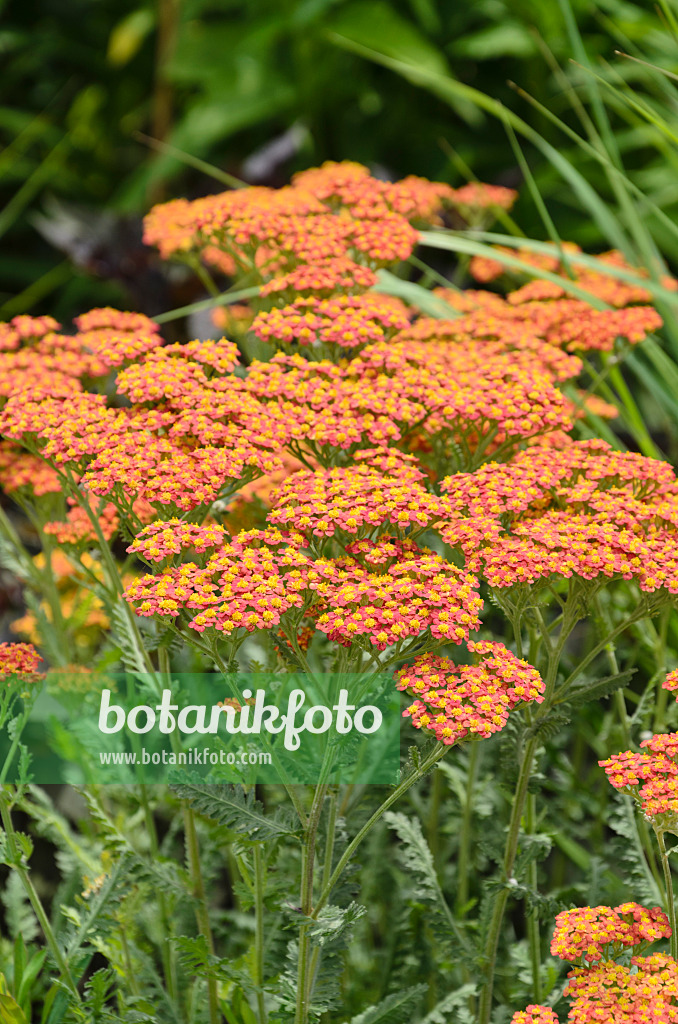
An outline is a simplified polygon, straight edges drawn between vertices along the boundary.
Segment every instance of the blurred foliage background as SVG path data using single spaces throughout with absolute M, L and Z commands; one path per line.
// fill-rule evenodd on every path
M 604 167 L 585 153 L 546 112 L 531 105 L 509 83 L 514 82 L 558 117 L 582 130 L 577 104 L 586 103 L 590 80 L 570 58 L 578 55 L 571 24 L 576 24 L 592 67 L 619 88 L 647 86 L 648 68 L 615 56 L 615 49 L 642 55 L 678 72 L 678 49 L 671 31 L 672 0 L 634 4 L 611 0 L 476 0 L 177 0 L 68 0 L 12 0 L 4 3 L 0 37 L 3 71 L 0 83 L 0 236 L 0 315 L 48 312 L 63 320 L 91 305 L 112 302 L 155 312 L 186 299 L 140 244 L 140 218 L 152 203 L 176 195 L 197 196 L 224 187 L 196 164 L 202 160 L 252 183 L 283 184 L 295 170 L 331 159 L 356 159 L 387 177 L 416 173 L 460 184 L 469 177 L 516 186 L 524 177 L 497 108 L 484 111 L 473 89 L 517 112 L 549 144 L 571 156 L 595 188 L 609 191 Z M 674 153 L 668 161 L 654 125 L 610 93 L 617 143 L 627 170 L 669 213 L 678 203 Z M 561 234 L 591 248 L 609 248 L 609 238 L 539 147 L 524 139 L 524 155 Z M 526 235 L 545 236 L 538 208 L 526 188 L 515 216 Z M 654 75 L 647 87 L 653 102 L 673 106 L 673 86 Z M 191 162 L 152 145 L 143 135 L 172 145 L 190 156 Z

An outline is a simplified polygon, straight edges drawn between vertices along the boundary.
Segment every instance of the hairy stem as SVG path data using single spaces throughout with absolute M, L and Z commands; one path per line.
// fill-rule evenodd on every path
M 16 835 L 11 818 L 11 814 L 7 802 L 7 790 L 0 798 L 0 815 L 7 840 L 8 850 L 12 859 L 12 868 L 17 871 L 29 901 L 43 932 L 51 954 L 66 986 L 76 1001 L 80 1003 L 80 996 L 76 985 L 71 974 L 69 966 L 56 939 L 46 912 L 19 852 Z
M 480 999 L 478 1022 L 482 1024 L 489 1024 L 492 1008 L 492 998 L 498 948 L 506 905 L 508 900 L 510 883 L 517 853 L 522 815 L 525 805 L 530 777 L 538 741 L 537 737 L 532 737 L 524 747 L 514 796 L 502 871 L 504 887 L 496 899 L 485 946 L 486 980 Z
M 480 761 L 480 742 L 471 743 L 465 791 L 465 799 L 462 814 L 459 851 L 457 865 L 457 909 L 460 914 L 468 902 L 470 893 L 470 884 L 469 873 L 471 864 L 472 826 L 474 794 L 475 785 Z
M 266 867 L 261 844 L 257 843 L 254 848 L 254 874 L 253 879 L 254 887 L 255 931 L 255 961 L 254 980 L 256 989 L 258 1024 L 266 1024 L 267 1018 L 263 989 L 264 981 L 264 897 L 266 882 Z
M 313 908 L 313 888 L 315 853 L 318 826 L 328 785 L 322 784 L 316 787 L 313 800 L 306 827 L 302 847 L 300 905 L 300 909 L 305 918 L 300 927 L 297 974 L 297 991 L 294 1024 L 307 1024 L 308 1019 L 311 993 L 310 988 L 311 975 L 310 966 L 310 938 L 311 916 Z

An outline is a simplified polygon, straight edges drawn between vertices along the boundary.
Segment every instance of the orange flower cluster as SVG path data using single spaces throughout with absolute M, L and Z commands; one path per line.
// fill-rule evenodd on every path
M 436 646 L 446 642 L 459 644 L 480 626 L 478 614 L 483 602 L 476 592 L 477 580 L 428 549 L 419 549 L 411 542 L 406 542 L 397 550 L 399 557 L 381 573 L 374 573 L 363 567 L 357 559 L 318 560 L 315 566 L 321 578 L 310 582 L 311 587 L 322 600 L 315 626 L 331 639 L 344 646 L 375 647 L 380 651 L 395 645 L 403 658 L 413 644 L 433 640 Z M 360 554 L 369 565 L 371 560 L 363 549 Z M 378 559 L 385 552 L 380 544 Z
M 438 741 L 450 745 L 470 735 L 483 738 L 501 730 L 505 725 L 510 711 L 520 704 L 543 701 L 544 684 L 537 670 L 499 643 L 468 641 L 468 650 L 480 657 L 476 665 L 454 665 L 448 659 L 432 655 L 425 655 L 415 658 L 412 667 L 401 669 L 396 676 L 398 689 L 418 698 L 402 714 L 410 718 L 414 726 L 434 733 Z
M 260 340 L 275 343 L 284 348 L 294 344 L 331 353 L 344 349 L 356 349 L 388 340 L 394 333 L 407 325 L 407 316 L 388 299 L 373 295 L 360 296 L 341 296 L 329 299 L 298 299 L 289 305 L 260 313 L 253 321 L 252 330 Z
M 494 588 L 536 583 L 555 577 L 577 576 L 590 580 L 600 577 L 634 579 L 643 591 L 651 592 L 664 588 L 671 593 L 678 593 L 678 541 L 675 526 L 678 521 L 678 482 L 670 465 L 632 453 L 620 453 L 598 440 L 566 443 L 561 448 L 534 446 L 520 453 L 507 465 L 487 464 L 474 473 L 447 477 L 443 484 L 452 520 L 439 523 L 440 534 L 448 543 L 464 550 L 470 571 L 481 573 Z
M 128 587 L 125 596 L 141 615 L 177 616 L 186 610 L 193 615 L 186 625 L 200 632 L 211 627 L 239 642 L 249 631 L 284 626 L 297 632 L 301 616 L 311 615 L 317 628 L 339 643 L 372 646 L 381 650 L 409 639 L 434 638 L 438 642 L 460 642 L 479 626 L 477 614 L 482 604 L 475 579 L 433 553 L 408 542 L 393 548 L 393 554 L 399 556 L 380 574 L 373 573 L 361 563 L 370 559 L 354 557 L 314 560 L 304 552 L 304 537 L 270 529 L 219 538 L 219 531 L 209 528 L 189 529 L 181 522 L 152 524 L 132 546 L 157 561 L 186 548 L 195 550 L 215 548 L 201 567 L 193 561 L 163 568 L 159 573 L 143 575 Z
M 393 184 L 372 178 L 366 168 L 354 163 L 331 164 L 298 174 L 291 185 L 282 189 L 250 188 L 207 197 L 190 202 L 181 199 L 153 208 L 145 220 L 145 241 L 158 247 L 163 257 L 202 258 L 227 273 L 250 272 L 255 269 L 266 279 L 288 274 L 299 264 L 315 265 L 345 257 L 374 268 L 409 257 L 418 237 L 408 221 L 435 221 L 440 205 L 454 193 L 448 186 L 412 177 Z
M 410 536 L 426 528 L 440 513 L 440 501 L 412 477 L 408 466 L 402 474 L 387 476 L 379 468 L 363 465 L 312 472 L 301 471 L 293 475 L 273 496 L 274 506 L 267 519 L 275 525 L 319 537 L 349 536 L 370 537 L 378 527 L 390 531 L 408 532 Z
M 572 963 L 581 959 L 584 965 L 602 960 L 614 959 L 623 949 L 652 943 L 662 938 L 668 938 L 671 934 L 668 918 L 660 907 L 648 909 L 630 901 L 614 908 L 604 906 L 579 908 L 561 912 L 556 917 L 556 925 L 551 944 L 551 954 Z
M 469 182 L 468 184 L 452 191 L 449 201 L 451 205 L 458 208 L 463 212 L 479 210 L 494 210 L 498 209 L 506 211 L 510 210 L 519 195 L 515 190 L 501 186 L 487 184 L 479 182 Z
M 6 493 L 11 494 L 24 488 L 28 489 L 37 497 L 52 493 L 59 493 L 61 489 L 61 483 L 55 470 L 40 458 L 28 453 L 19 446 L 7 441 L 0 441 L 0 485 Z
M 31 643 L 12 643 L 2 642 L 0 646 L 0 680 L 17 675 L 31 675 L 37 671 L 39 663 L 42 659 Z
M 640 743 L 647 753 L 622 752 L 600 762 L 600 766 L 604 768 L 609 781 L 613 787 L 632 796 L 645 815 L 652 818 L 656 827 L 670 831 L 678 831 L 678 733 L 654 735 Z
M 377 274 L 367 266 L 358 263 L 346 256 L 340 256 L 320 261 L 312 265 L 302 264 L 287 273 L 272 279 L 264 284 L 261 289 L 261 296 L 275 295 L 279 300 L 290 302 L 299 297 L 306 298 L 313 296 L 328 298 L 338 293 L 350 294 L 363 292 L 374 286 L 378 280 Z
M 551 1008 L 540 1005 L 532 1004 L 527 1007 L 525 1011 L 518 1011 L 511 1017 L 511 1024 L 559 1024 L 559 1019 L 555 1013 Z
M 674 1024 L 678 1019 L 678 963 L 669 956 L 658 953 L 648 957 L 633 956 L 629 967 L 612 961 L 602 962 L 592 967 L 579 967 L 570 972 L 564 994 L 572 1003 L 567 1019 L 572 1024 L 668 1024 Z M 558 1018 L 550 1007 L 531 1005 L 524 1011 L 518 1011 L 512 1018 L 511 1024 L 558 1024 Z
M 261 403 L 245 390 L 241 379 L 230 374 L 237 364 L 237 347 L 226 339 L 162 347 L 154 324 L 149 329 L 144 316 L 97 309 L 79 319 L 80 333 L 74 336 L 87 352 L 95 346 L 105 373 L 123 361 L 136 360 L 118 372 L 116 389 L 132 403 L 126 408 L 113 408 L 105 395 L 82 391 L 79 378 L 68 392 L 42 393 L 33 387 L 12 392 L 0 414 L 0 428 L 8 439 L 22 444 L 49 461 L 53 468 L 69 474 L 93 495 L 108 498 L 118 512 L 138 526 L 149 518 L 148 507 L 188 510 L 211 503 L 236 482 L 246 483 L 262 473 L 274 472 L 281 464 L 274 451 L 280 449 L 289 432 L 281 417 L 276 422 Z M 13 459 L 9 448 L 4 476 L 10 486 L 24 482 L 26 468 Z M 36 473 L 38 487 L 51 486 L 55 478 Z M 74 510 L 70 518 L 84 522 L 82 515 Z M 77 372 L 86 378 L 89 369 L 78 366 Z M 40 361 L 32 371 L 40 373 Z
M 668 1024 L 678 1021 L 678 963 L 670 956 L 659 952 L 648 956 L 632 955 L 629 965 L 615 961 L 627 949 L 638 950 L 672 934 L 667 917 L 659 907 L 648 909 L 630 901 L 617 907 L 588 907 L 562 912 L 557 915 L 551 951 L 555 956 L 580 964 L 570 971 L 563 995 L 571 1001 L 567 1020 L 576 1024 Z M 558 1024 L 558 1018 L 549 1007 L 532 1005 L 513 1015 L 511 1024 Z
M 655 954 L 649 957 L 632 957 L 630 968 L 612 961 L 602 963 L 590 968 L 575 968 L 569 975 L 570 981 L 563 994 L 572 1001 L 568 1019 L 574 1024 L 587 1024 L 613 1021 L 617 1024 L 665 1024 L 678 1021 L 678 963 L 667 955 Z

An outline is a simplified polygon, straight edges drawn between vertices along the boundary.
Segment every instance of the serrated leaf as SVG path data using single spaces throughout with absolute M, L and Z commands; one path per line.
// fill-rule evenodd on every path
M 576 687 L 569 691 L 564 700 L 569 707 L 576 708 L 589 702 L 602 699 L 625 687 L 636 672 L 636 668 L 631 668 L 622 672 L 602 678 L 594 682 Z
M 462 1005 L 477 992 L 477 985 L 473 983 L 467 983 L 446 996 L 421 1020 L 420 1024 L 449 1024 L 451 1010 L 457 1011 L 453 1018 L 456 1024 L 471 1024 L 472 1018 L 471 1013 Z
M 237 832 L 248 835 L 253 840 L 260 841 L 295 835 L 298 833 L 291 823 L 291 819 L 279 813 L 267 814 L 262 804 L 256 799 L 252 791 L 245 793 L 242 787 L 227 784 L 209 785 L 195 783 L 171 784 L 170 789 L 181 799 L 187 801 L 195 810 L 220 824 L 224 825 Z
M 326 906 L 318 915 L 313 926 L 309 930 L 309 934 L 316 944 L 323 947 L 331 943 L 335 943 L 361 918 L 366 914 L 367 908 L 352 901 L 347 907 L 342 908 L 332 905 Z

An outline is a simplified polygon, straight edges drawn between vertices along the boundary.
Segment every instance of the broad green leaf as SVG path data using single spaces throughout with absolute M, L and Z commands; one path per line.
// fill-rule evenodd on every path
M 327 31 L 331 37 L 335 35 L 367 49 L 374 50 L 412 70 L 453 80 L 446 58 L 417 28 L 404 18 L 385 0 L 354 0 L 338 12 L 327 24 Z M 451 96 L 451 103 L 459 114 L 470 124 L 477 125 L 483 122 L 484 118 L 477 105 L 470 103 L 464 96 Z
M 107 62 L 116 67 L 121 67 L 128 63 L 138 52 L 146 37 L 154 27 L 155 19 L 153 9 L 149 7 L 135 10 L 126 15 L 113 29 L 109 37 L 107 52 Z
M 527 26 L 515 21 L 503 21 L 499 24 L 490 25 L 476 32 L 464 36 L 454 44 L 453 50 L 454 54 L 476 60 L 494 59 L 503 55 L 525 58 L 531 56 L 537 52 L 535 41 Z

